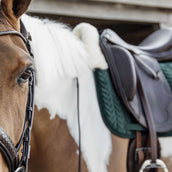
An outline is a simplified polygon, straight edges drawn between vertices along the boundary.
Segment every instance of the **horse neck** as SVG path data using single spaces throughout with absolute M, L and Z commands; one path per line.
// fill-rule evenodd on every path
M 4 159 L 3 158 L 1 152 L 0 155 L 0 172 L 8 172 L 8 168 Z
M 30 171 L 38 171 L 37 167 L 39 166 L 39 171 L 43 172 L 52 171 L 56 171 L 58 167 L 58 169 L 63 169 L 63 171 L 68 171 L 67 167 L 71 166 L 71 167 L 76 170 L 71 170 L 71 172 L 73 171 L 77 171 L 78 165 L 77 149 L 78 149 L 76 144 L 74 140 L 70 134 L 69 130 L 67 126 L 67 122 L 57 116 L 56 115 L 54 119 L 50 120 L 50 115 L 47 109 L 43 109 L 39 110 L 35 106 L 34 121 L 32 131 L 31 143 L 32 147 L 31 152 L 31 158 L 29 163 L 30 165 L 29 167 Z M 86 166 L 85 164 L 83 172 L 87 172 L 89 171 L 85 170 Z M 52 164 L 52 160 L 54 164 L 54 165 L 50 166 L 49 164 Z M 47 145 L 51 145 L 50 146 L 47 150 Z M 43 152 L 43 156 L 39 155 Z M 68 162 L 68 164 L 66 167 L 66 162 Z M 44 164 L 40 166 L 39 164 Z M 41 132 L 41 137 L 40 135 Z

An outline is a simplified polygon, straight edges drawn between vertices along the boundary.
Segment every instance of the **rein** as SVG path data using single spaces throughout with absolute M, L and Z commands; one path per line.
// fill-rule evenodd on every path
M 80 119 L 80 115 L 79 100 L 79 82 L 78 78 L 76 78 L 76 82 L 77 92 L 77 114 L 78 126 L 78 130 L 79 144 L 79 151 L 78 166 L 78 172 L 81 172 L 82 171 L 81 164 L 81 157 L 82 159 L 81 155 L 82 157 L 81 146 L 81 132 Z
M 22 134 L 17 145 L 15 146 L 11 139 L 4 130 L 4 129 L 0 127 L 0 151 L 7 164 L 9 171 L 10 172 L 26 172 L 28 168 L 28 162 L 30 151 L 30 138 L 32 125 L 33 121 L 34 103 L 34 93 L 35 79 L 34 72 L 32 72 L 32 74 L 29 79 L 28 86 L 28 96 L 26 110 L 24 126 Z M 31 57 L 34 58 L 33 53 L 32 53 L 30 44 L 31 38 L 26 29 L 23 23 L 21 21 L 21 33 L 17 31 L 13 30 L 9 31 L 4 31 L 0 32 L 0 36 L 13 35 L 19 36 L 24 42 L 29 52 Z M 21 159 L 19 161 L 19 155 L 18 153 L 20 149 L 23 143 L 23 147 L 21 151 L 22 153 Z

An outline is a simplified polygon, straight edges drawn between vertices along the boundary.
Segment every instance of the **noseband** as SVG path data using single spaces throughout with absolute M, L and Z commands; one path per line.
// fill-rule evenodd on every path
M 24 126 L 22 134 L 19 141 L 17 145 L 15 146 L 11 139 L 4 130 L 4 129 L 0 127 L 0 153 L 1 151 L 3 157 L 7 164 L 9 171 L 10 172 L 26 172 L 28 168 L 28 162 L 30 150 L 30 141 L 31 129 L 33 121 L 34 101 L 34 91 L 35 81 L 34 72 L 32 72 L 32 74 L 29 79 L 28 88 L 28 96 L 26 110 Z M 31 57 L 33 58 L 33 53 L 32 53 L 30 44 L 31 38 L 27 31 L 26 30 L 24 25 L 21 21 L 21 33 L 17 31 L 13 30 L 11 31 L 4 31 L 0 32 L 0 36 L 11 35 L 15 35 L 21 37 L 24 42 L 29 52 Z M 21 159 L 19 159 L 19 155 L 18 153 L 20 149 L 22 144 L 23 144 L 22 153 Z

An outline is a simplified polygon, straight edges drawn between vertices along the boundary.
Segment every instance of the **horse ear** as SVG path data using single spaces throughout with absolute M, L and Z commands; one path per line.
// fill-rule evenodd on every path
M 16 18 L 20 18 L 22 14 L 24 14 L 28 8 L 31 2 L 31 0 L 1 0 L 1 7 L 3 11 L 4 11 L 7 16 L 11 16 L 12 18 L 12 15 L 16 17 Z
M 29 6 L 31 2 L 31 0 L 13 0 L 13 11 L 16 17 L 18 18 L 23 14 L 25 13 Z

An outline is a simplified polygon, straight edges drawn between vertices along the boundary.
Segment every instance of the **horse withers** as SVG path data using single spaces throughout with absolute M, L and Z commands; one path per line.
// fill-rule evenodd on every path
M 31 1 L 32 0 L 1 0 L 0 17 L 0 101 L 1 99 L 0 108 L 0 172 L 13 172 L 26 171 L 29 148 L 29 136 L 32 120 L 32 108 L 33 100 L 32 91 L 33 87 L 32 85 L 34 81 L 33 74 L 34 69 L 33 60 L 30 54 L 29 42 L 26 31 L 20 20 L 21 15 L 26 11 Z M 19 153 L 21 149 L 22 141 L 23 143 L 23 153 Z

